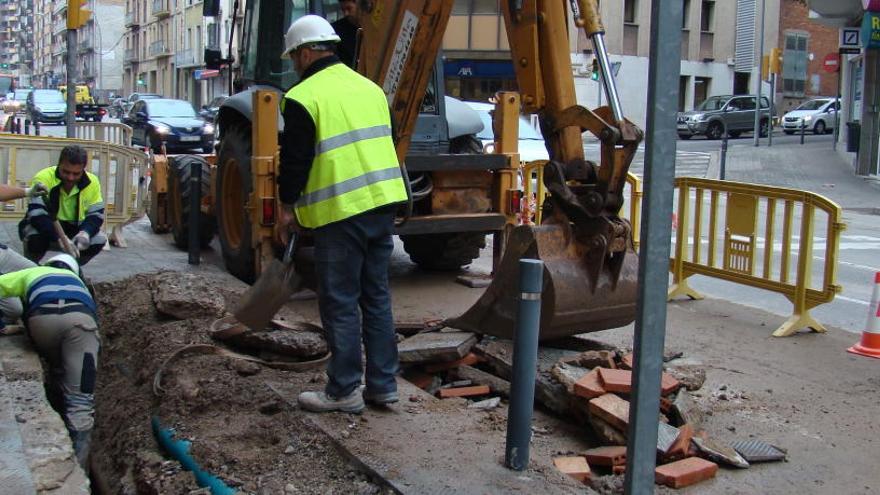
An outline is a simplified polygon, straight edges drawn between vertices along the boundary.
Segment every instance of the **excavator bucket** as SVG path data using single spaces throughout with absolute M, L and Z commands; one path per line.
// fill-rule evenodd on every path
M 452 327 L 512 339 L 514 335 L 520 294 L 518 285 L 519 259 L 541 259 L 544 263 L 543 289 L 541 305 L 540 341 L 552 340 L 572 335 L 625 326 L 633 321 L 635 316 L 638 269 L 638 256 L 631 247 L 614 255 L 618 259 L 598 265 L 590 255 L 591 247 L 576 239 L 569 226 L 562 224 L 546 224 L 538 226 L 520 226 L 515 228 L 508 238 L 505 251 L 492 283 L 477 302 L 461 316 L 445 322 Z

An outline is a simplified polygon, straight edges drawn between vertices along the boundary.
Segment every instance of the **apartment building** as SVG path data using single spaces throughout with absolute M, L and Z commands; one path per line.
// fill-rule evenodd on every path
M 197 107 L 208 102 L 214 97 L 228 92 L 229 82 L 226 71 L 206 70 L 204 53 L 206 48 L 221 52 L 221 57 L 226 58 L 229 35 L 232 28 L 231 14 L 233 5 L 232 0 L 220 0 L 220 15 L 215 17 L 203 17 L 203 1 L 187 0 L 126 0 L 123 68 L 122 73 L 124 94 L 135 92 L 150 92 L 187 100 Z
M 28 42 L 27 36 L 24 36 L 28 28 L 32 5 L 30 1 L 10 0 L 0 0 L 0 74 L 11 76 L 17 85 L 28 85 L 30 77 L 30 60 L 32 56 L 32 42 Z

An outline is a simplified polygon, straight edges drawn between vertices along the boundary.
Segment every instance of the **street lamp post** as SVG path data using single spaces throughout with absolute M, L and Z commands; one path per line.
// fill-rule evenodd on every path
M 762 78 L 761 61 L 763 57 L 764 49 L 765 12 L 765 0 L 761 0 L 760 23 L 760 29 L 758 34 L 759 40 L 759 49 L 757 58 L 758 62 L 757 79 L 757 89 L 754 126 L 754 147 L 760 146 L 760 129 L 761 107 L 762 89 L 763 83 Z M 771 123 L 768 121 L 768 132 L 772 132 Z

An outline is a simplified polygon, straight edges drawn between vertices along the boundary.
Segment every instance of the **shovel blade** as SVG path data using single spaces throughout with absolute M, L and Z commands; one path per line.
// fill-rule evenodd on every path
M 617 255 L 624 256 L 619 273 L 615 273 L 606 262 L 598 272 L 584 254 L 589 250 L 570 237 L 561 225 L 545 224 L 538 226 L 520 226 L 513 230 L 507 241 L 505 253 L 490 285 L 479 300 L 462 315 L 446 322 L 452 327 L 510 339 L 514 337 L 520 296 L 519 287 L 519 259 L 541 259 L 544 263 L 543 285 L 539 339 L 543 341 L 584 333 L 625 326 L 635 319 L 638 273 L 638 256 L 631 249 Z
M 295 273 L 291 264 L 286 264 L 279 260 L 273 260 L 249 289 L 242 296 L 232 311 L 238 321 L 255 331 L 264 330 L 281 307 L 289 298 L 298 284 L 299 278 Z

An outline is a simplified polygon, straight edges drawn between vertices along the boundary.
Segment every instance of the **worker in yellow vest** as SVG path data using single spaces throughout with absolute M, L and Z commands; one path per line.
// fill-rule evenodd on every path
M 46 197 L 35 196 L 31 198 L 26 215 L 19 225 L 19 234 L 23 244 L 23 255 L 37 263 L 49 249 L 60 251 L 59 236 L 53 226 L 53 220 L 57 219 L 70 242 L 77 252 L 72 254 L 78 259 L 79 264 L 83 265 L 102 250 L 108 239 L 101 230 L 104 220 L 104 206 L 99 178 L 86 170 L 88 158 L 87 150 L 78 145 L 68 145 L 63 148 L 60 154 L 58 164 L 39 171 L 32 179 L 31 183 L 34 188 L 37 184 L 44 184 L 50 191 Z
M 340 39 L 328 21 L 318 16 L 306 15 L 293 22 L 286 34 L 283 58 L 289 58 L 301 80 L 287 92 L 281 102 L 285 128 L 281 144 L 281 161 L 278 181 L 281 201 L 284 205 L 279 216 L 281 233 L 290 227 L 313 229 L 320 314 L 332 354 L 327 369 L 328 381 L 324 390 L 304 392 L 297 399 L 301 408 L 316 412 L 331 411 L 360 412 L 367 402 L 386 404 L 398 401 L 395 375 L 398 370 L 398 359 L 391 307 L 388 270 L 393 244 L 394 217 L 398 204 L 408 200 L 392 137 L 391 116 L 383 89 L 340 62 L 333 47 Z M 361 383 L 364 372 L 361 349 L 362 341 L 366 352 L 366 386 L 362 393 Z

